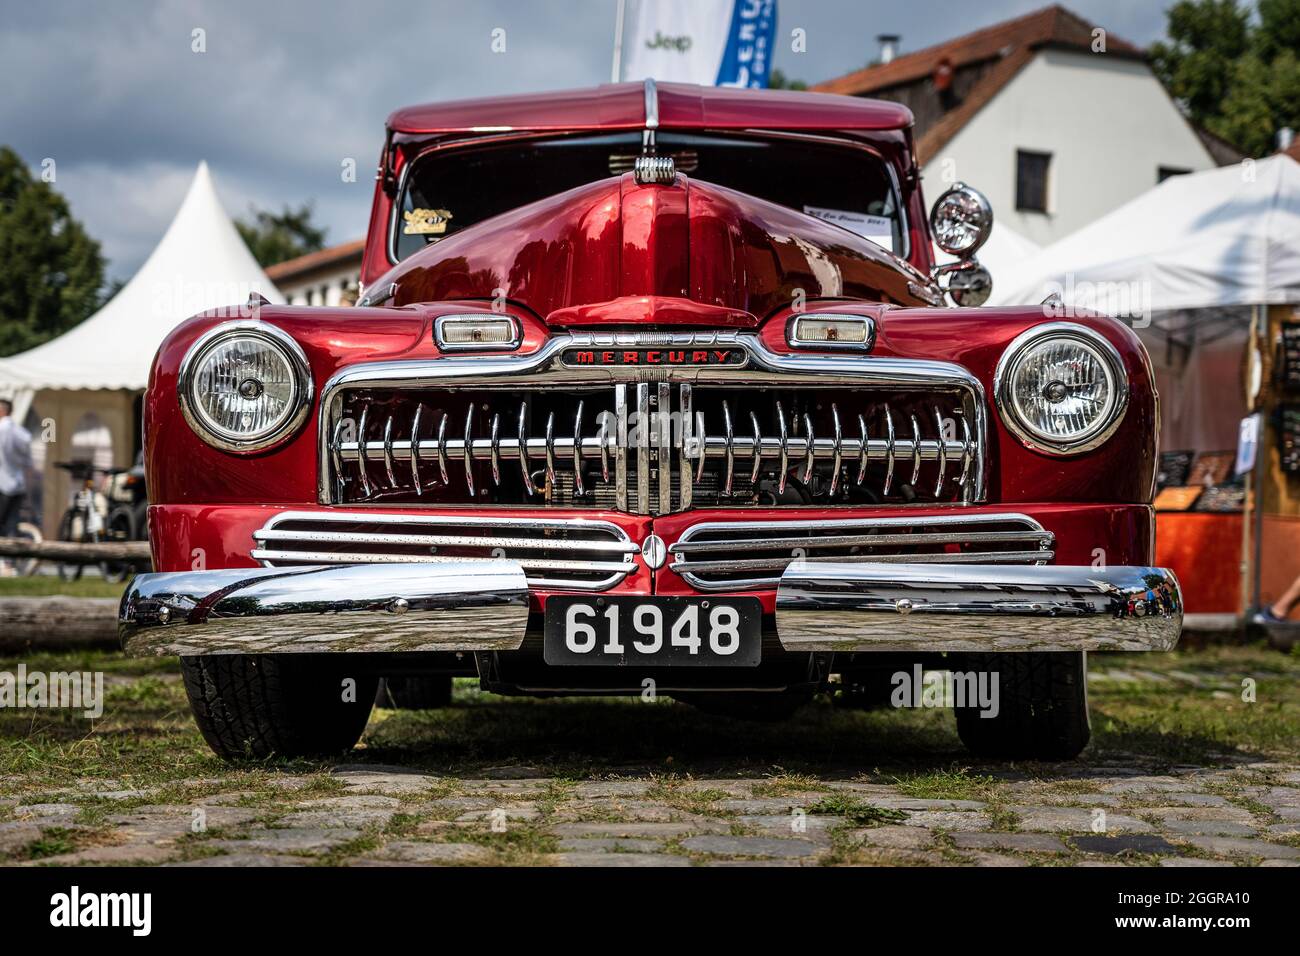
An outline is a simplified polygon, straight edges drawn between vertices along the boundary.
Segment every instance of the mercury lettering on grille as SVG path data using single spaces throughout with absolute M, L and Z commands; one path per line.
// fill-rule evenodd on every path
M 562 355 L 562 361 L 569 366 L 624 366 L 628 365 L 647 366 L 663 365 L 668 366 L 718 366 L 723 365 L 740 366 L 745 364 L 746 359 L 744 351 L 736 347 L 724 348 L 714 347 L 681 349 L 665 348 L 598 349 L 577 348 L 565 350 Z

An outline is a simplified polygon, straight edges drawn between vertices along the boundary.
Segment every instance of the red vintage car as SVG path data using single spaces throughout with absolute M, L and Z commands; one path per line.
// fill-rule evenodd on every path
M 1183 619 L 1177 579 L 1151 563 L 1157 401 L 1147 354 L 1130 329 L 1104 316 L 1059 316 L 1053 306 L 981 310 L 990 281 L 974 257 L 992 222 L 980 193 L 955 184 L 926 217 L 907 108 L 887 102 L 808 94 L 646 83 L 408 108 L 391 115 L 379 167 L 357 308 L 247 306 L 187 320 L 160 347 L 144 407 L 154 573 L 137 576 L 121 606 L 121 634 L 128 653 L 180 655 L 194 715 L 213 750 L 227 757 L 340 753 L 358 741 L 381 678 L 398 704 L 435 705 L 447 699 L 452 675 L 477 676 L 485 690 L 509 695 L 660 694 L 715 712 L 759 718 L 784 716 L 820 692 L 850 703 L 919 703 L 911 677 L 950 671 L 960 737 L 978 755 L 1068 759 L 1087 744 L 1086 651 L 1172 649 Z M 958 259 L 936 269 L 931 240 Z

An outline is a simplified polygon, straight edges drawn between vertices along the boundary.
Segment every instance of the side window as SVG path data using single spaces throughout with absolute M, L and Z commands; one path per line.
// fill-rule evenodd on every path
M 1016 210 L 1048 213 L 1048 197 L 1051 154 L 1025 150 L 1018 150 L 1016 156 Z

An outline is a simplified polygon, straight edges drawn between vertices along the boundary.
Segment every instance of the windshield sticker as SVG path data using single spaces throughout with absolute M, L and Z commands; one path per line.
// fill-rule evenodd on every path
M 440 235 L 446 232 L 448 221 L 453 217 L 451 211 L 444 209 L 432 209 L 419 208 L 403 213 L 405 224 L 402 232 L 407 235 Z
M 804 213 L 814 217 L 840 226 L 889 250 L 894 251 L 893 221 L 886 217 L 851 211 L 808 206 L 804 205 Z

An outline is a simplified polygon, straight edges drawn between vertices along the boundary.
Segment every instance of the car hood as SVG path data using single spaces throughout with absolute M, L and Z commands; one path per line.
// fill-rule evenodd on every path
M 641 299 L 680 303 L 681 324 L 691 324 L 692 306 L 701 324 L 717 324 L 711 313 L 721 310 L 730 325 L 749 325 L 802 299 L 859 299 L 902 306 L 933 303 L 928 279 L 909 264 L 870 241 L 832 223 L 724 187 L 678 175 L 672 185 L 638 184 L 629 173 L 580 187 L 519 208 L 462 230 L 412 255 L 370 287 L 394 292 L 388 301 L 395 306 L 450 300 L 485 299 L 522 305 L 554 326 L 626 322 L 626 307 L 602 318 L 601 304 Z

